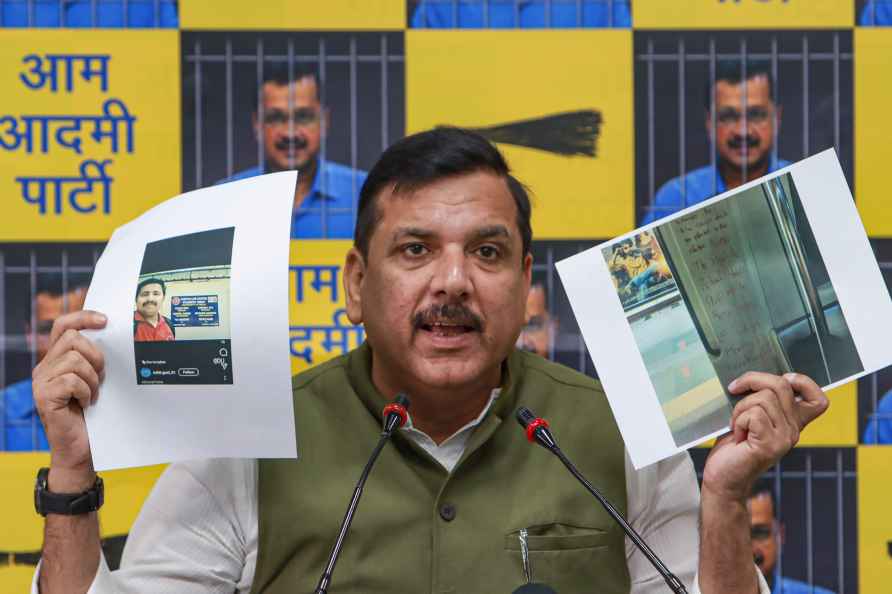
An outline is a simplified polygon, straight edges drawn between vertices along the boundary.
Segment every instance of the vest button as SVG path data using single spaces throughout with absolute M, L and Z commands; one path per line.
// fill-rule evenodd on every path
M 455 519 L 456 515 L 456 507 L 451 504 L 445 504 L 440 507 L 439 513 L 441 517 L 444 521 L 450 522 Z

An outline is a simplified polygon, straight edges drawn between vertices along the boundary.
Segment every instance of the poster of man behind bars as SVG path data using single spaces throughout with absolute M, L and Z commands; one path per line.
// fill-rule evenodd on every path
M 781 31 L 656 32 L 644 31 L 635 32 L 636 219 L 639 224 L 649 223 L 825 149 L 834 147 L 851 187 L 853 183 L 853 114 L 852 31 Z
M 849 185 L 853 187 L 853 106 L 852 31 L 638 31 L 634 32 L 636 224 L 650 223 L 832 146 L 836 149 Z M 805 512 L 802 505 L 794 511 L 788 506 L 786 515 L 792 522 L 787 531 L 784 563 L 769 570 L 773 582 L 809 581 L 847 591 L 855 586 L 844 566 L 855 561 L 855 534 L 850 529 L 824 534 L 822 540 L 832 537 L 846 549 L 847 560 L 828 553 L 817 571 L 803 537 L 814 537 L 815 524 L 806 519 L 801 523 L 791 517 Z M 809 497 L 809 513 L 832 518 L 841 503 L 832 497 Z M 785 537 L 774 534 L 780 544 Z
M 340 266 L 353 234 L 359 193 L 369 168 L 385 148 L 405 134 L 404 35 L 392 32 L 182 32 L 181 55 L 183 118 L 183 148 L 182 175 L 184 191 L 284 170 L 298 170 L 291 229 L 292 246 L 291 337 L 292 368 L 296 372 L 345 352 L 351 342 L 323 340 L 327 336 L 362 336 L 362 329 L 342 326 L 343 295 L 338 299 L 335 291 L 316 308 L 317 291 L 309 290 L 305 296 L 299 289 L 304 280 L 319 288 L 304 272 L 334 271 L 333 284 L 340 286 Z M 341 240 L 309 243 L 305 240 Z
M 272 172 L 297 169 L 299 173 L 294 199 L 291 234 L 293 239 L 352 239 L 358 195 L 368 169 L 383 149 L 404 134 L 403 38 L 396 33 L 240 32 L 196 32 L 182 35 L 183 109 L 183 191 Z

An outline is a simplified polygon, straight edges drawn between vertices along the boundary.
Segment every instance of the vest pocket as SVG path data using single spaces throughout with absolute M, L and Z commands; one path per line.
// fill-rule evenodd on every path
M 540 551 L 564 551 L 604 547 L 608 545 L 608 532 L 595 528 L 577 527 L 564 524 L 551 524 L 527 528 L 527 544 L 529 552 Z M 520 552 L 519 529 L 506 535 L 504 539 L 504 546 L 506 550 Z
M 528 528 L 527 543 L 532 581 L 547 584 L 558 592 L 571 592 L 575 594 L 628 594 L 628 577 L 622 548 L 617 552 L 611 545 L 611 540 L 606 531 L 594 528 L 577 527 L 560 524 Z M 524 582 L 524 571 L 518 530 L 505 535 L 504 542 L 505 553 L 516 570 L 517 587 Z

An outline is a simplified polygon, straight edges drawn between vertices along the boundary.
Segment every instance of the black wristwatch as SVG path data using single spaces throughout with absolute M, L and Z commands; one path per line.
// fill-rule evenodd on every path
M 78 515 L 96 511 L 103 505 L 104 497 L 104 488 L 102 479 L 97 475 L 94 485 L 88 490 L 81 493 L 69 494 L 51 493 L 48 488 L 48 482 L 49 468 L 44 467 L 38 471 L 34 493 L 35 512 L 45 517 L 49 513 L 64 515 Z

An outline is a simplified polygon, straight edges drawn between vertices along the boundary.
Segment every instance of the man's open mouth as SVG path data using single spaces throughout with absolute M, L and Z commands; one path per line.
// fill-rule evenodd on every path
M 425 331 L 430 332 L 437 336 L 441 336 L 445 337 L 452 336 L 456 336 L 475 331 L 475 328 L 469 325 L 457 324 L 450 322 L 434 322 L 430 324 L 421 324 L 420 328 Z

